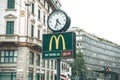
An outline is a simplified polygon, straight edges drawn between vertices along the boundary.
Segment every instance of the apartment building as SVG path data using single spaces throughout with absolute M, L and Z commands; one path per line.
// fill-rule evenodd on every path
M 59 1 L 60 0 L 0 0 L 0 14 L 1 12 L 0 18 L 1 22 L 0 20 L 0 80 L 55 80 L 56 70 L 56 61 L 55 59 L 43 60 L 42 57 L 42 35 L 47 33 L 48 32 L 47 25 L 47 18 L 49 14 L 50 13 L 55 9 L 60 9 L 61 5 Z M 65 69 L 66 65 L 68 68 L 69 64 L 66 62 L 67 63 L 61 61 L 61 69 L 68 71 L 66 67 Z
M 86 72 L 85 70 L 87 78 L 87 79 L 104 80 L 118 80 L 120 79 L 119 75 L 120 77 L 120 45 L 114 43 L 108 40 L 104 39 L 92 34 L 88 33 L 81 29 L 77 27 L 73 27 L 68 31 L 72 31 L 76 32 L 76 45 L 77 51 L 79 50 L 83 53 L 86 67 Z

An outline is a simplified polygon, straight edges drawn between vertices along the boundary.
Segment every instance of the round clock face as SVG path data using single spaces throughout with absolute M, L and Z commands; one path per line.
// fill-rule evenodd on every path
M 56 10 L 54 11 L 49 15 L 47 23 L 49 28 L 53 31 L 56 32 L 64 30 L 62 29 L 66 26 L 68 19 L 67 21 L 67 17 L 66 13 L 60 10 Z

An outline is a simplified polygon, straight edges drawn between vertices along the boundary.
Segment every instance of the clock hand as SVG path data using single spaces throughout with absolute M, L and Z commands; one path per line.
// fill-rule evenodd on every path
M 56 21 L 55 28 L 59 28 L 57 27 L 59 23 L 60 26 L 61 24 L 57 18 Z
M 57 18 L 56 21 L 56 22 L 60 24 L 61 26 L 61 24 Z
M 56 20 L 55 29 L 58 25 L 58 22 Z

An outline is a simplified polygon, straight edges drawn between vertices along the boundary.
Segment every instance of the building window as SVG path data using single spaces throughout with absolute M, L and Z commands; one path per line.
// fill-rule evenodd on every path
M 10 9 L 14 9 L 15 5 L 15 0 L 8 0 L 7 8 Z
M 41 80 L 45 80 L 45 73 L 44 73 L 42 74 L 41 75 Z
M 54 77 L 53 79 L 54 75 L 52 70 L 51 73 L 51 80 L 54 80 Z
M 40 80 L 40 74 L 38 73 L 36 73 L 36 79 L 34 80 Z
M 49 71 L 47 70 L 46 80 L 49 80 L 49 75 L 50 77 L 49 72 Z
M 29 72 L 28 79 L 29 80 L 33 80 L 33 72 Z
M 42 60 L 42 67 L 45 68 L 45 60 Z
M 40 30 L 38 30 L 38 39 L 40 39 Z
M 47 60 L 47 68 L 49 68 L 49 60 Z
M 40 20 L 40 10 L 38 8 L 38 20 Z
M 0 72 L 0 80 L 16 80 L 16 73 L 14 72 Z
M 32 14 L 34 14 L 34 3 L 32 3 Z
M 13 63 L 17 62 L 17 51 L 11 50 L 3 50 L 5 51 L 0 51 L 0 63 Z
M 34 26 L 32 24 L 31 29 L 31 37 L 34 37 Z
M 55 69 L 57 69 L 57 61 L 55 61 Z
M 44 6 L 44 0 L 41 0 L 41 2 Z
M 36 54 L 36 65 L 39 66 L 40 66 L 40 55 L 38 54 Z
M 41 0 L 41 2 L 44 6 L 45 8 L 45 0 Z
M 63 63 L 62 62 L 62 71 L 64 67 Z
M 43 15 L 43 22 L 45 26 L 45 15 Z
M 44 0 L 44 6 L 45 8 L 45 4 L 46 0 Z
M 6 34 L 14 34 L 14 21 L 7 21 L 6 32 Z
M 32 52 L 30 52 L 29 59 L 29 64 L 34 64 L 34 53 Z
M 50 4 L 48 4 L 48 13 L 50 13 Z
M 53 60 L 51 60 L 51 69 L 53 69 L 53 64 L 54 66 L 53 61 Z

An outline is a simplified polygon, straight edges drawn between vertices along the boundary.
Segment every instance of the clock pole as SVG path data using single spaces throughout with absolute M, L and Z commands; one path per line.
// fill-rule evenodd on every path
M 60 59 L 57 59 L 57 80 L 60 80 Z
M 59 9 L 55 9 L 48 17 L 47 22 L 48 26 L 51 31 L 53 31 L 53 33 L 57 33 L 55 32 L 59 33 L 64 32 L 69 28 L 71 21 L 67 14 L 63 11 Z M 60 64 L 61 58 L 57 58 L 57 80 L 60 80 Z M 57 16 L 57 17 L 56 18 L 56 16 Z
M 56 76 L 57 80 L 60 80 L 60 72 L 61 74 L 60 67 L 60 61 L 61 61 L 58 57 L 57 62 L 57 75 Z M 53 31 L 53 33 L 57 33 L 55 32 Z M 55 78 L 55 80 L 56 80 L 56 79 Z

